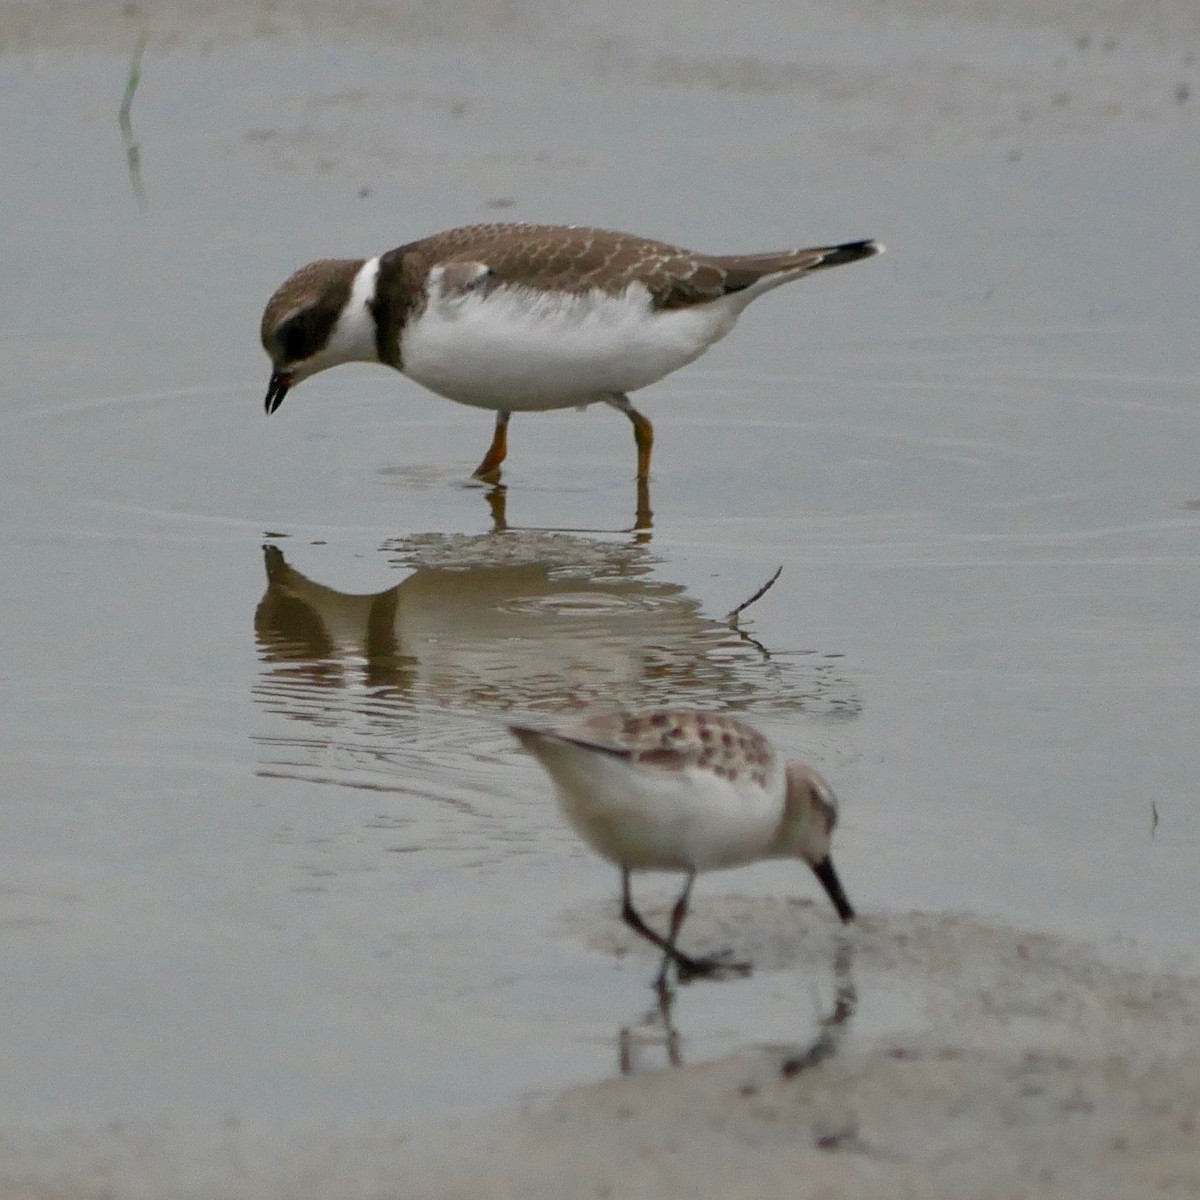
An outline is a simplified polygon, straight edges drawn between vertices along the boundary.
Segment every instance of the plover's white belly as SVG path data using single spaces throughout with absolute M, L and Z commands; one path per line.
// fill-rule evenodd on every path
M 644 387 L 693 360 L 732 328 L 741 307 L 725 300 L 684 309 L 656 311 L 650 308 L 648 291 L 638 284 L 615 296 L 596 291 L 577 295 L 560 295 L 516 286 L 444 297 L 437 288 L 420 315 L 406 323 L 400 339 L 401 364 L 406 375 L 440 395 L 472 406 L 513 411 L 546 410 L 590 403 Z

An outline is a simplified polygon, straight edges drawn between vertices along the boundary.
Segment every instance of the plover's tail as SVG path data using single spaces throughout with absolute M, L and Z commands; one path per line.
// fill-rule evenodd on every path
M 813 271 L 841 265 L 871 257 L 883 251 L 884 247 L 876 240 L 862 240 L 836 245 L 761 254 L 714 256 L 707 260 L 724 272 L 723 294 L 735 297 L 739 309 L 755 297 L 780 285 L 802 277 Z
M 873 239 L 869 239 L 837 245 L 817 251 L 823 257 L 811 269 L 821 269 L 850 263 L 882 253 L 885 248 L 881 243 Z M 800 251 L 799 254 L 813 253 L 813 251 Z
M 824 247 L 813 247 L 788 251 L 741 255 L 713 256 L 713 261 L 732 274 L 752 275 L 756 278 L 771 275 L 801 273 L 846 264 L 870 257 L 882 252 L 883 244 L 871 239 Z

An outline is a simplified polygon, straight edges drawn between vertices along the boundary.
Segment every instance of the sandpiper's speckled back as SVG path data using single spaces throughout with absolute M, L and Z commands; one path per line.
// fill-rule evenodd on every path
M 721 714 L 680 710 L 656 710 L 647 712 L 608 712 L 595 714 L 573 724 L 558 727 L 556 732 L 565 736 L 575 735 L 590 742 L 629 752 L 635 760 L 666 768 L 694 766 L 734 782 L 745 779 L 765 788 L 771 767 L 778 757 L 773 747 L 760 733 L 737 719 Z

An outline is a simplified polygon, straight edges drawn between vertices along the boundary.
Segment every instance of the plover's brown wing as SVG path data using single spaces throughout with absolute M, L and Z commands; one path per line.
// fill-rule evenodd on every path
M 681 248 L 619 232 L 582 227 L 495 224 L 465 227 L 434 235 L 411 247 L 431 266 L 462 263 L 481 263 L 489 269 L 490 285 L 521 284 L 533 288 L 579 292 L 596 288 L 615 293 L 638 281 L 648 286 L 657 303 L 678 280 L 690 278 L 706 261 Z
M 636 282 L 646 286 L 657 309 L 671 309 L 709 302 L 750 287 L 764 277 L 850 262 L 877 252 L 876 244 L 869 242 L 758 255 L 718 256 L 697 254 L 673 245 L 618 232 L 579 227 L 492 224 L 466 227 L 438 234 L 403 249 L 420 255 L 427 267 L 451 263 L 480 263 L 488 266 L 492 286 L 517 283 L 540 289 L 552 288 L 575 292 L 596 288 L 616 293 Z

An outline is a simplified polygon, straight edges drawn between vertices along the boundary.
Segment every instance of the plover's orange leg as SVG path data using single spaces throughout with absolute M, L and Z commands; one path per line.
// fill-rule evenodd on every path
M 488 450 L 480 464 L 473 473 L 474 477 L 486 482 L 493 483 L 499 482 L 500 468 L 506 457 L 507 451 L 507 428 L 511 413 L 501 410 L 497 415 L 493 438 Z
M 622 412 L 629 418 L 633 425 L 638 455 L 638 463 L 637 478 L 644 481 L 649 475 L 654 436 L 652 423 L 631 405 L 627 396 L 621 394 L 610 397 L 607 402 L 613 407 Z
M 650 504 L 650 496 L 648 480 L 644 478 L 638 478 L 636 482 L 637 494 L 635 516 L 632 531 L 645 536 L 640 540 L 648 540 L 650 531 L 653 527 L 653 514 Z

